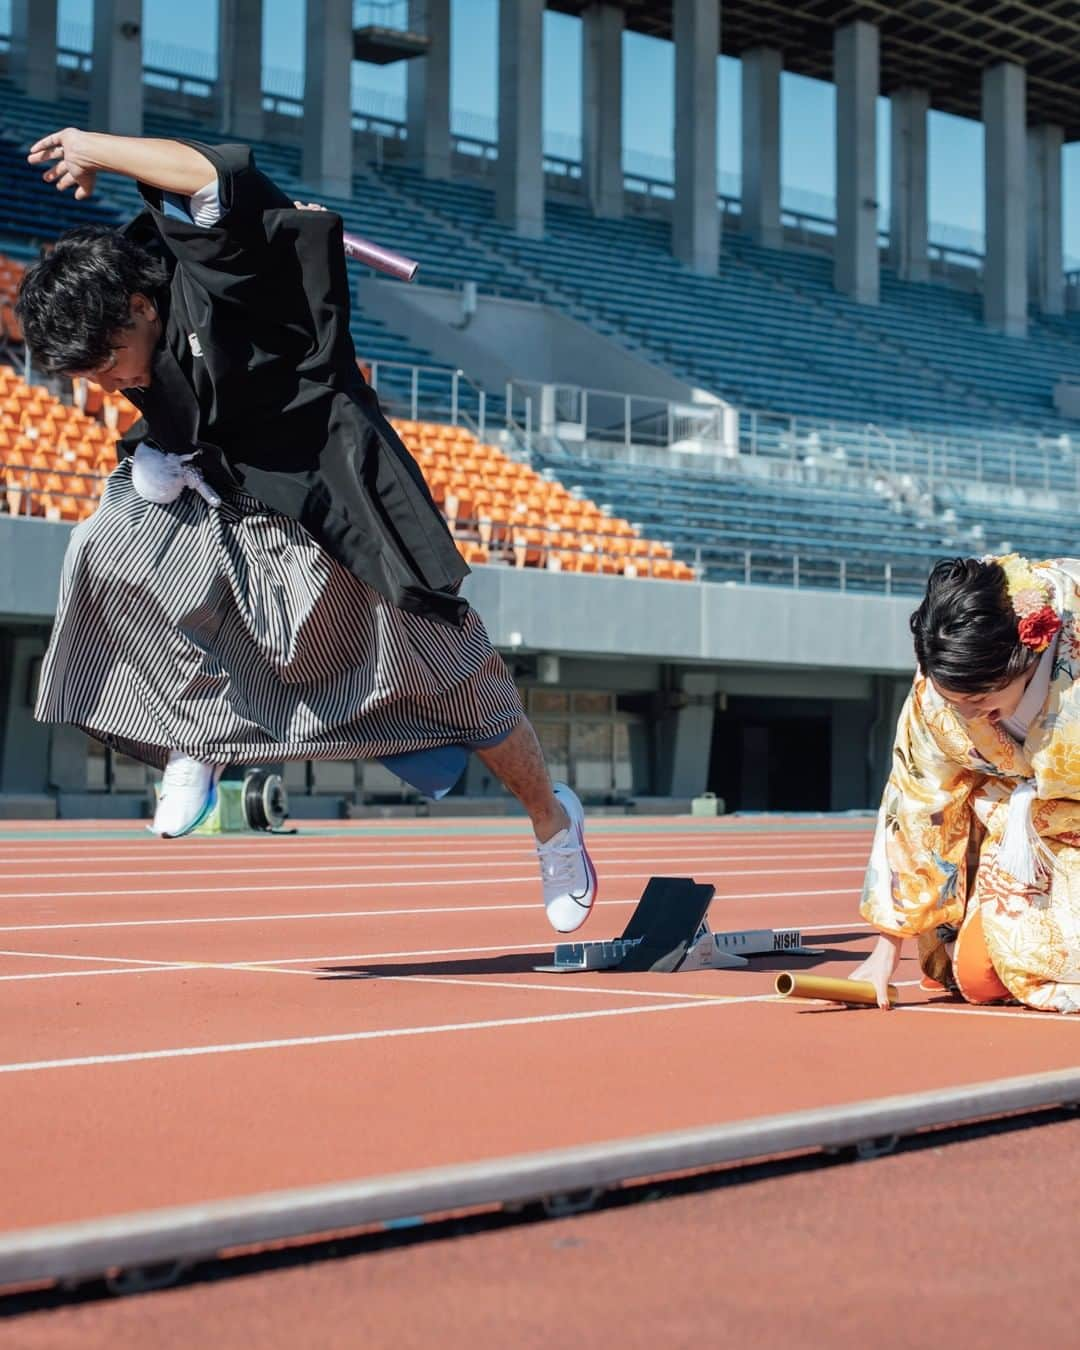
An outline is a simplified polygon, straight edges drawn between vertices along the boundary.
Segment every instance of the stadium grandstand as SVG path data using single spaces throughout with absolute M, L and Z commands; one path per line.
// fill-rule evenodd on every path
M 92 511 L 135 409 L 91 384 L 41 378 L 28 362 L 11 306 L 23 265 L 73 223 L 126 221 L 139 207 L 132 184 L 103 178 L 90 202 L 57 195 L 24 160 L 28 145 L 59 126 L 253 144 L 259 165 L 288 191 L 339 211 L 348 230 L 402 249 L 421 264 L 409 287 L 351 262 L 357 359 L 416 457 L 473 570 L 466 590 L 513 669 L 553 770 L 596 806 L 677 808 L 711 793 L 730 810 L 865 810 L 876 801 L 912 663 L 905 619 L 934 559 L 950 553 L 1076 554 L 1080 467 L 1080 278 L 1066 270 L 1062 241 L 1062 145 L 1080 134 L 1078 20 L 1021 5 L 981 19 L 979 4 L 745 0 L 550 4 L 584 24 L 582 157 L 545 154 L 541 113 L 542 0 L 502 0 L 499 40 L 499 125 L 494 141 L 451 130 L 449 0 L 384 4 L 307 0 L 306 79 L 294 98 L 266 90 L 261 63 L 262 0 L 221 0 L 217 70 L 185 71 L 143 50 L 140 0 L 98 0 L 87 49 L 64 45 L 56 0 L 12 0 L 11 30 L 0 46 L 0 525 L 2 568 L 0 814 L 144 816 L 152 798 L 149 770 L 68 730 L 34 724 L 32 700 L 70 528 Z M 830 219 L 784 208 L 780 188 L 780 77 L 783 69 L 836 83 L 836 212 Z M 928 237 L 926 125 L 931 107 L 985 123 L 985 249 L 950 247 Z M 673 42 L 675 61 L 674 177 L 667 182 L 625 169 L 620 42 L 628 28 Z M 412 795 L 379 766 L 316 762 L 285 767 L 294 814 L 316 817 L 414 803 Z M 742 60 L 742 193 L 722 192 L 716 165 L 717 54 Z M 408 95 L 398 117 L 353 108 L 353 63 L 406 61 Z M 876 199 L 876 100 L 891 98 L 890 211 L 881 220 Z M 445 809 L 500 810 L 507 800 L 477 762 Z

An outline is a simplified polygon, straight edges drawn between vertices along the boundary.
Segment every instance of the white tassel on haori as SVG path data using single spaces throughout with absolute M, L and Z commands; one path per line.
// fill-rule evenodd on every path
M 1055 862 L 1054 854 L 1037 833 L 1032 820 L 1032 805 L 1036 797 L 1035 779 L 1023 779 L 1014 789 L 1008 804 L 1006 828 L 997 859 L 998 867 L 1026 886 L 1033 887 L 1040 884 L 1052 873 Z
M 132 484 L 137 494 L 145 500 L 160 504 L 167 504 L 176 500 L 185 489 L 191 489 L 199 493 L 211 507 L 220 507 L 221 499 L 192 464 L 195 454 L 181 455 L 167 454 L 144 441 L 138 445 L 132 458 Z

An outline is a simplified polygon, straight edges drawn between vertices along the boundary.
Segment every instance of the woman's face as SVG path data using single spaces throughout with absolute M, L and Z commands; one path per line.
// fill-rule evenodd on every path
M 969 694 L 951 690 L 932 680 L 934 687 L 944 700 L 952 705 L 960 715 L 967 720 L 984 719 L 994 724 L 1014 714 L 1036 667 L 1034 665 L 1002 688 L 977 694 Z

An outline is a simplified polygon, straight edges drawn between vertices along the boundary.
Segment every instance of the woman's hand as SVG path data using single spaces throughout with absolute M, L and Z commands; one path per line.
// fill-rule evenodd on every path
M 888 986 L 899 964 L 904 938 L 895 935 L 883 933 L 878 936 L 876 944 L 870 955 L 848 978 L 855 980 L 868 981 L 874 985 L 879 1007 L 885 1009 L 890 1007 Z
M 32 165 L 54 161 L 43 175 L 44 181 L 54 183 L 60 192 L 74 186 L 76 199 L 83 200 L 91 195 L 95 187 L 97 168 L 90 155 L 90 135 L 78 129 L 69 127 L 44 137 L 34 144 L 28 154 L 28 160 Z

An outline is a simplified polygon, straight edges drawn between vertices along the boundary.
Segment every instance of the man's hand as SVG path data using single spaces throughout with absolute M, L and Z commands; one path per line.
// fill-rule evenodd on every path
M 886 1010 L 890 1007 L 888 987 L 899 963 L 904 938 L 883 932 L 878 938 L 874 948 L 870 955 L 848 978 L 853 980 L 868 981 L 874 985 L 878 1006 Z
M 32 165 L 54 161 L 43 175 L 44 181 L 54 183 L 60 192 L 75 187 L 75 199 L 84 200 L 91 195 L 95 187 L 97 168 L 90 157 L 88 133 L 69 127 L 60 131 L 49 134 L 34 144 L 28 154 L 28 160 Z

